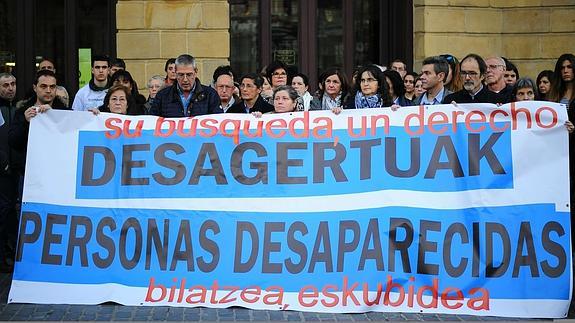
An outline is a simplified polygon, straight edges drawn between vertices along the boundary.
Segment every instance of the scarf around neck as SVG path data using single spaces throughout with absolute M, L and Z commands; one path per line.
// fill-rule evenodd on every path
M 377 94 L 370 96 L 364 96 L 362 92 L 358 91 L 355 98 L 355 108 L 357 109 L 374 108 L 378 108 L 382 106 L 382 105 L 379 94 Z

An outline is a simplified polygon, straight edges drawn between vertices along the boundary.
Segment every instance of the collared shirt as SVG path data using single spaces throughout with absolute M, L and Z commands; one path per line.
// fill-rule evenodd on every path
M 227 110 L 235 103 L 235 98 L 232 96 L 228 102 L 227 106 L 221 105 L 220 106 L 224 112 L 224 113 L 228 111 Z
M 420 104 L 427 105 L 438 105 L 442 103 L 444 96 L 445 91 L 445 87 L 442 87 L 440 91 L 437 94 L 432 101 L 429 100 L 427 94 L 427 90 L 422 96 L 420 102 Z
M 190 115 L 190 111 L 188 111 L 188 108 L 191 101 L 193 95 L 191 94 L 194 92 L 196 85 L 196 83 L 194 83 L 194 85 L 190 91 L 188 97 L 185 96 L 179 84 L 177 86 L 178 93 L 180 97 L 180 99 L 184 108 L 184 114 L 185 116 L 189 116 Z
M 476 95 L 483 89 L 483 85 L 481 84 L 480 88 L 474 93 L 470 93 L 468 92 L 472 99 L 473 100 L 474 100 Z

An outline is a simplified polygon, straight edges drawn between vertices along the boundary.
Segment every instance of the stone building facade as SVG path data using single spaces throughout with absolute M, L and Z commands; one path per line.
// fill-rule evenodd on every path
M 413 11 L 413 57 L 405 57 L 417 72 L 424 57 L 438 54 L 449 53 L 461 58 L 472 51 L 484 56 L 495 55 L 505 56 L 515 63 L 523 76 L 535 77 L 540 70 L 553 68 L 555 61 L 562 53 L 575 51 L 575 2 L 571 0 L 415 0 L 409 4 Z M 230 31 L 229 2 L 225 0 L 148 1 L 118 0 L 116 7 L 117 43 L 117 56 L 125 59 L 141 87 L 149 77 L 155 74 L 164 74 L 163 70 L 166 59 L 182 53 L 190 53 L 198 59 L 200 79 L 207 84 L 215 67 L 230 62 Z

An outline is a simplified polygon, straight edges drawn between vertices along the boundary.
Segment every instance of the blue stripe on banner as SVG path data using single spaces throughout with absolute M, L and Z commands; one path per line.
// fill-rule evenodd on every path
M 154 136 L 153 131 L 143 131 L 139 138 L 106 139 L 105 132 L 80 131 L 79 140 L 76 197 L 84 199 L 145 198 L 171 198 L 194 197 L 201 190 L 201 197 L 270 197 L 311 196 L 356 193 L 390 189 L 438 192 L 448 192 L 478 189 L 513 188 L 513 175 L 510 131 L 495 133 L 488 127 L 480 133 L 469 133 L 463 124 L 459 124 L 455 133 L 451 128 L 442 137 L 425 131 L 420 137 L 410 137 L 403 127 L 391 127 L 388 136 L 380 128 L 375 135 L 352 139 L 345 130 L 334 131 L 332 138 L 338 137 L 336 146 L 333 140 L 304 139 L 263 137 L 254 142 L 244 136 L 240 136 L 240 143 L 236 145 L 232 139 L 220 136 L 208 138 L 199 137 L 185 138 L 175 135 L 165 138 Z M 499 128 L 505 123 L 497 123 Z
M 472 208 L 457 210 L 443 210 L 403 207 L 390 207 L 350 211 L 295 213 L 268 213 L 92 208 L 25 203 L 23 211 L 15 280 L 80 284 L 116 283 L 125 285 L 147 287 L 152 277 L 155 284 L 168 286 L 184 284 L 188 288 L 198 285 L 209 287 L 216 281 L 221 286 L 282 286 L 285 291 L 297 291 L 310 284 L 320 289 L 332 284 L 338 289 L 358 283 L 356 290 L 361 290 L 366 283 L 369 290 L 376 291 L 378 284 L 401 284 L 406 290 L 436 284 L 439 292 L 453 286 L 469 296 L 482 287 L 494 299 L 568 299 L 571 261 L 569 254 L 569 213 L 556 211 L 554 205 L 546 204 Z

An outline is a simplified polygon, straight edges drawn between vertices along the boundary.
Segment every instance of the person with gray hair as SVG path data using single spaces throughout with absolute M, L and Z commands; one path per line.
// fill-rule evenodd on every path
M 216 91 L 210 86 L 202 85 L 197 76 L 198 71 L 195 58 L 187 54 L 182 54 L 176 58 L 175 62 L 176 72 L 176 82 L 172 85 L 163 89 L 157 93 L 150 110 L 150 114 L 165 117 L 186 117 L 218 113 L 224 113 L 220 106 L 220 99 Z
M 506 65 L 505 60 L 501 57 L 494 56 L 487 59 L 485 61 L 487 68 L 485 76 L 485 83 L 490 91 L 500 94 L 504 99 L 503 103 L 507 103 L 513 101 L 511 93 L 512 89 L 512 86 L 508 85 L 505 81 L 504 75 L 506 70 Z
M 165 81 L 163 76 L 159 75 L 154 75 L 148 80 L 147 85 L 147 90 L 148 88 L 149 95 L 146 101 L 143 105 L 146 114 L 150 114 L 151 107 L 153 103 L 158 92 L 164 87 Z
M 538 98 L 538 94 L 537 87 L 534 81 L 531 78 L 526 77 L 518 79 L 513 87 L 512 92 L 512 98 L 514 102 L 521 101 L 532 101 Z

